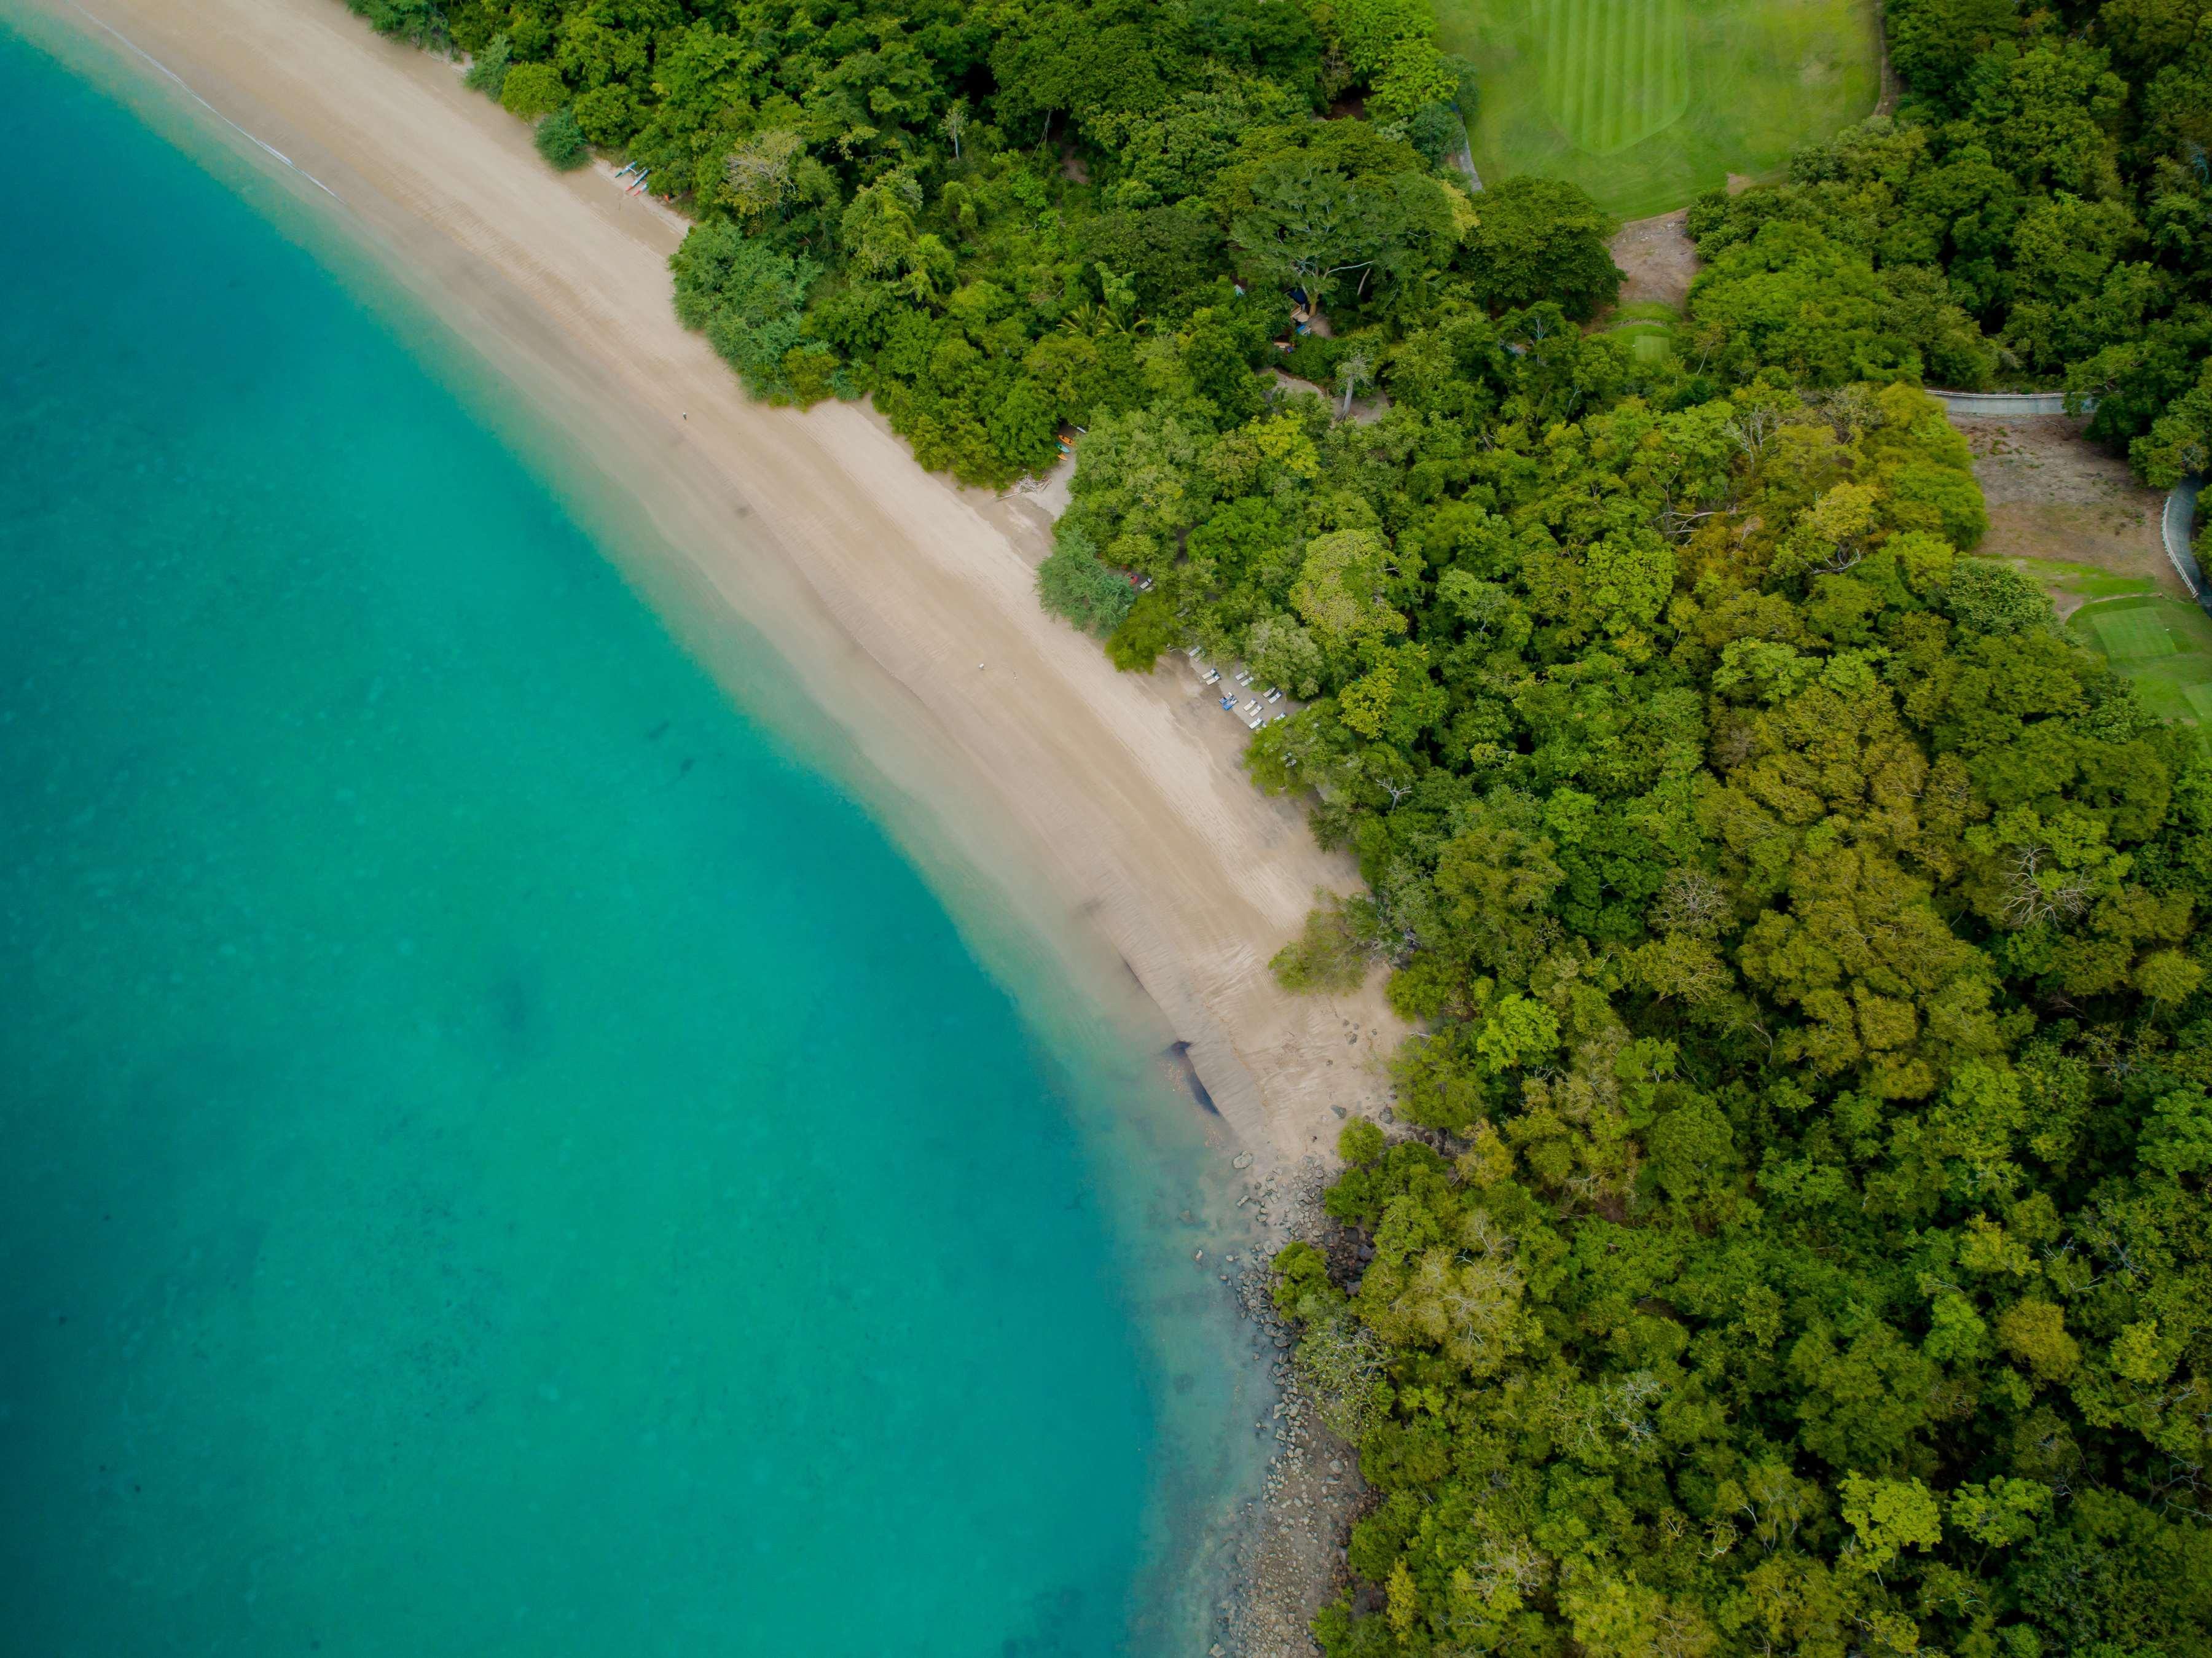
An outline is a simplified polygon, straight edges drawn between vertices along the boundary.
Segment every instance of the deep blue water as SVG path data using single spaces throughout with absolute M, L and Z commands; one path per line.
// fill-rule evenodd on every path
M 1235 1388 L 1213 1315 L 1156 1282 L 1182 1191 L 1173 1126 L 1115 1140 L 1115 1109 L 1166 1113 L 1140 1078 L 1044 1045 L 866 812 L 731 706 L 533 476 L 290 227 L 283 194 L 189 157 L 82 76 L 0 28 L 0 146 L 16 158 L 0 254 L 0 1404 L 2 1647 L 27 1654 L 1036 1655 L 1204 1649 L 1194 1628 L 1130 1633 L 1175 1504 L 1202 1502 L 1170 1463 L 1211 1455 Z

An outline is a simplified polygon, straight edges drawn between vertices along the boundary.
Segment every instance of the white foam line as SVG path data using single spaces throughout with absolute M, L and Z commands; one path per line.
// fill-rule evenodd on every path
M 318 178 L 296 164 L 287 155 L 220 111 L 182 79 L 176 72 L 114 27 L 70 0 L 71 7 L 92 24 L 112 36 L 131 52 L 147 62 L 204 109 L 283 165 L 342 204 L 344 199 Z

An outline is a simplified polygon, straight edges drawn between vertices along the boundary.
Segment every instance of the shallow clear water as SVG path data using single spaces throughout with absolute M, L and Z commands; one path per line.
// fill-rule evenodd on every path
M 0 1590 L 10 1650 L 43 1654 L 1064 1654 L 1202 1649 L 1206 1636 L 1161 1598 L 1220 1481 L 1249 1467 L 1233 1443 L 1241 1380 L 1213 1277 L 1189 1266 L 1197 1135 L 1126 1057 L 1048 1049 L 866 813 L 730 707 L 532 477 L 294 239 L 265 187 L 256 209 L 78 76 L 0 28 L 0 149 L 16 157 L 0 256 Z

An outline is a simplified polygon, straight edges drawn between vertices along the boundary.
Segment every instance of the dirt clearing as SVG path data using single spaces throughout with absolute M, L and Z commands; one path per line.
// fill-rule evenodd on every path
M 1686 232 L 1687 209 L 1625 223 L 1608 245 L 1612 258 L 1626 276 L 1617 300 L 1620 306 L 1656 302 L 1681 310 L 1698 267 L 1695 248 Z
M 2136 483 L 2124 460 L 2081 439 L 2084 421 L 2069 416 L 1954 420 L 1972 450 L 1974 471 L 1984 494 L 1991 529 L 1977 552 L 1993 556 L 2070 562 L 2150 581 L 2159 592 L 2185 599 L 2191 596 L 2165 556 L 2160 526 L 2164 496 Z M 2081 604 L 2080 594 L 2059 592 L 2051 595 L 2062 617 Z

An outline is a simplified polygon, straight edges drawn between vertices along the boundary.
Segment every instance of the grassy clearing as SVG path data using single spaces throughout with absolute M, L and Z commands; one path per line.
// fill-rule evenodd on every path
M 1608 331 L 1625 336 L 1638 359 L 1648 361 L 1662 361 L 1674 353 L 1680 315 L 1674 307 L 1659 301 L 1640 301 L 1620 306 L 1613 313 Z
M 2010 556 L 2002 561 L 2033 581 L 2051 597 L 2062 620 L 2070 616 L 2085 604 L 2093 601 L 2125 597 L 2156 595 L 2157 585 L 2148 578 L 2124 574 L 2106 567 L 2088 563 Z
M 2145 705 L 2158 715 L 2196 728 L 2201 743 L 2212 729 L 2212 618 L 2191 604 L 2155 594 L 2136 594 L 2094 601 L 2075 612 L 2066 625 L 2076 639 L 2105 655 L 2115 670 L 2133 682 Z
M 1793 149 L 1865 116 L 1880 92 L 1876 27 L 1869 0 L 1439 0 L 1440 39 L 1479 66 L 1478 91 L 1470 124 L 1474 161 L 1486 179 L 1541 172 L 1572 179 L 1611 212 L 1633 218 L 1676 208 L 1735 173 L 1758 178 L 1778 172 Z
M 2194 604 L 2161 594 L 2152 581 L 2086 563 L 2014 557 L 2002 561 L 2033 580 L 2051 598 L 2070 637 L 2103 655 L 2116 671 L 2133 682 L 2146 707 L 2160 716 L 2196 729 L 2200 741 L 2212 750 L 2212 620 Z

